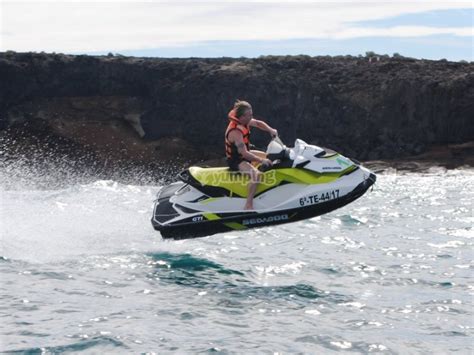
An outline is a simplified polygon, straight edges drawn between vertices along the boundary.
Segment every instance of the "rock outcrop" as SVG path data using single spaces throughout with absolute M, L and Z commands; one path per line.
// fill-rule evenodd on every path
M 264 119 L 278 130 L 283 140 L 289 144 L 297 137 L 312 143 L 329 147 L 360 160 L 391 159 L 421 154 L 431 145 L 460 144 L 474 140 L 474 63 L 419 60 L 399 57 L 311 57 L 305 56 L 203 59 L 199 58 L 180 59 L 138 58 L 108 55 L 100 57 L 48 54 L 0 52 L 0 134 L 13 136 L 26 131 L 70 143 L 76 149 L 83 148 L 102 161 L 121 160 L 149 162 L 171 160 L 178 156 L 185 160 L 217 158 L 223 156 L 223 133 L 227 124 L 226 115 L 236 98 L 245 99 L 253 104 L 255 117 Z M 263 146 L 267 140 L 266 134 L 254 131 L 253 138 L 257 146 Z

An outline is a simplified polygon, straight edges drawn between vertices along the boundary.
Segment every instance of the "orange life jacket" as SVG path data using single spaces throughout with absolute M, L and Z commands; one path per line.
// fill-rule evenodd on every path
M 243 156 L 239 153 L 235 143 L 229 141 L 228 136 L 232 130 L 236 129 L 242 132 L 243 137 L 243 141 L 249 151 L 250 141 L 249 139 L 250 135 L 250 127 L 247 125 L 242 125 L 239 120 L 235 115 L 235 111 L 231 110 L 228 115 L 229 123 L 225 133 L 225 142 L 226 156 L 228 160 L 236 161 L 236 162 L 244 160 Z

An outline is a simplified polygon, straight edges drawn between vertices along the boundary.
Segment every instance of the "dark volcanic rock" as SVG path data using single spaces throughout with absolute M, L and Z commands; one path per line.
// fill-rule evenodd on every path
M 52 135 L 66 139 L 90 151 L 103 161 L 117 159 L 148 162 L 160 159 L 173 159 L 178 152 L 188 160 L 217 158 L 223 155 L 223 133 L 227 124 L 226 115 L 236 98 L 245 99 L 253 103 L 255 116 L 264 119 L 279 131 L 284 141 L 290 144 L 297 137 L 318 145 L 327 146 L 359 159 L 378 159 L 397 158 L 422 153 L 430 145 L 457 144 L 474 140 L 474 64 L 399 58 L 314 57 L 263 57 L 255 59 L 194 59 L 131 58 L 119 56 L 99 57 L 6 52 L 0 54 L 0 128 L 4 131 L 26 124 L 38 127 Z M 257 146 L 263 146 L 269 137 L 254 130 L 253 139 Z

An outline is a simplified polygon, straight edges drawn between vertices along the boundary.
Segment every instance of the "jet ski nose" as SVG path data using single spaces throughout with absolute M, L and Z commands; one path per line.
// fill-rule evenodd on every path
M 365 179 L 363 183 L 366 187 L 368 190 L 372 185 L 372 190 L 377 178 L 375 174 L 371 172 L 370 173 Z
M 375 183 L 377 178 L 375 174 L 374 173 L 370 173 L 369 177 L 367 178 L 372 181 L 372 185 L 373 184 Z
M 368 169 L 363 166 L 358 167 L 363 171 L 363 180 L 361 184 L 365 186 L 367 189 L 371 186 L 374 185 L 377 179 L 377 177 L 375 173 Z

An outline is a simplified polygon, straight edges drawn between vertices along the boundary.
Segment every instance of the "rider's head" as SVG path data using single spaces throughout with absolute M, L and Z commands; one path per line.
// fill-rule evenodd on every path
M 235 116 L 241 123 L 245 125 L 248 124 L 253 117 L 252 107 L 248 102 L 239 100 L 235 100 L 237 101 L 234 104 L 233 111 L 235 112 Z

